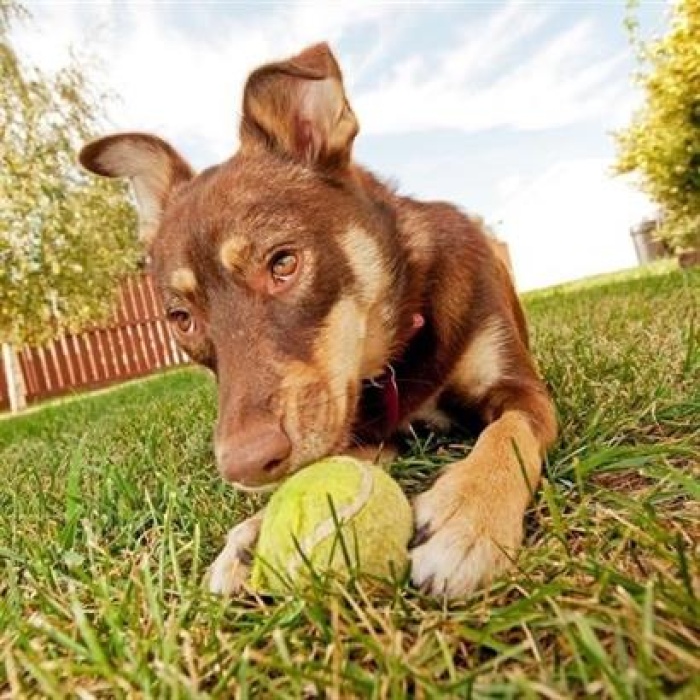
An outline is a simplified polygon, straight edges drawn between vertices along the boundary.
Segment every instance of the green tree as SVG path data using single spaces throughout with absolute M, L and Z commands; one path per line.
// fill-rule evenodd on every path
M 662 38 L 643 43 L 638 37 L 635 22 L 629 23 L 642 64 L 637 79 L 644 92 L 645 102 L 626 129 L 616 134 L 618 149 L 617 170 L 622 173 L 636 172 L 640 177 L 643 190 L 660 206 L 663 213 L 659 236 L 675 247 L 698 247 L 700 243 L 700 0 L 679 0 L 671 6 L 670 29 Z
M 82 174 L 75 157 L 80 145 L 93 136 L 102 118 L 103 96 L 96 94 L 84 70 L 75 62 L 51 76 L 23 63 L 10 42 L 10 24 L 27 19 L 27 13 L 15 2 L 0 1 L 0 341 L 17 345 L 42 342 L 64 331 L 73 331 L 104 318 L 111 308 L 119 277 L 133 268 L 139 258 L 133 232 L 135 228 L 134 215 L 121 184 Z

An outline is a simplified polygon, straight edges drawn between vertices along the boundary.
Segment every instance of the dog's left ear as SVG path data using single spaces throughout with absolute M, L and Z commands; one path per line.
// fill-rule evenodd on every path
M 164 209 L 171 194 L 177 186 L 194 177 L 194 171 L 172 146 L 154 135 L 139 133 L 122 133 L 102 138 L 87 144 L 80 152 L 79 159 L 84 168 L 96 174 L 108 177 L 129 177 L 139 206 L 140 239 L 149 246 L 158 230 Z
M 259 147 L 269 148 L 303 163 L 328 170 L 343 168 L 351 161 L 352 144 L 359 128 L 358 123 L 345 95 L 340 68 L 326 43 L 312 46 L 289 60 L 262 66 L 249 76 L 244 92 L 241 128 L 241 145 L 244 150 Z

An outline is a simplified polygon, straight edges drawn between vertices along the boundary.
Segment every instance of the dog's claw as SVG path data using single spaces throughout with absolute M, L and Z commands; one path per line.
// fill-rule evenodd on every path
M 422 545 L 430 538 L 431 534 L 430 527 L 428 523 L 426 523 L 416 529 L 409 543 L 409 548 L 415 548 Z
M 430 575 L 420 586 L 420 592 L 425 595 L 430 595 L 433 589 L 434 577 Z
M 494 578 L 508 567 L 517 550 L 522 534 L 522 514 L 505 500 L 501 501 L 491 494 L 480 493 L 476 487 L 470 487 L 465 479 L 456 484 L 452 475 L 459 472 L 448 472 L 428 491 L 414 499 L 415 518 L 418 523 L 410 552 L 412 583 L 423 593 L 453 599 L 468 595 L 481 586 L 488 585 Z M 471 498 L 461 498 L 460 492 L 472 493 Z
M 251 566 L 253 562 L 253 553 L 248 547 L 239 551 L 238 557 L 241 563 L 246 566 Z
M 244 589 L 248 579 L 253 558 L 252 550 L 258 537 L 262 516 L 259 514 L 241 523 L 230 531 L 227 537 L 226 545 L 212 565 L 209 572 L 208 581 L 209 590 L 213 593 L 228 595 L 236 594 Z

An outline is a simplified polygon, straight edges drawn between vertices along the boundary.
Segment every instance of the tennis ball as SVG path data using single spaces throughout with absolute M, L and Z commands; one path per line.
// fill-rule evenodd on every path
M 286 480 L 272 496 L 266 509 L 255 553 L 250 582 L 252 589 L 272 594 L 288 592 L 291 587 L 309 580 L 312 570 L 316 573 L 331 571 L 346 575 L 350 572 L 369 574 L 385 578 L 402 575 L 408 565 L 408 544 L 413 528 L 412 509 L 398 484 L 380 468 L 351 457 L 342 456 L 325 459 L 308 466 Z

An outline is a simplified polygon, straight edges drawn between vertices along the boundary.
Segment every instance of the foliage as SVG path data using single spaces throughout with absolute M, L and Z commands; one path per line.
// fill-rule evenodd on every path
M 527 304 L 536 355 L 557 401 L 562 436 L 549 456 L 544 481 L 528 514 L 526 541 L 515 568 L 486 591 L 449 605 L 402 585 L 388 595 L 371 594 L 365 587 L 319 589 L 280 599 L 241 596 L 227 601 L 208 595 L 201 584 L 205 571 L 225 541 L 227 528 L 260 508 L 264 496 L 237 493 L 218 478 L 210 443 L 216 404 L 211 379 L 201 371 L 181 370 L 86 397 L 65 399 L 0 424 L 0 697 L 338 698 L 592 698 L 700 698 L 700 523 L 697 446 L 700 442 L 700 341 L 696 306 L 700 270 L 654 275 L 637 279 L 604 278 L 572 293 L 560 288 L 528 295 Z M 461 435 L 439 440 L 423 434 L 391 471 L 410 496 L 427 487 L 441 466 L 470 449 Z
M 630 125 L 616 135 L 619 150 L 617 168 L 620 173 L 635 172 L 641 176 L 642 187 L 663 210 L 663 219 L 659 235 L 674 245 L 693 247 L 700 245 L 700 40 L 700 0 L 680 0 L 672 5 L 669 32 L 662 38 L 645 43 L 635 38 L 642 65 L 638 80 L 645 93 L 645 104 L 634 116 Z M 635 22 L 629 22 L 634 38 L 636 34 Z
M 81 144 L 91 137 L 101 117 L 103 98 L 94 94 L 86 73 L 75 62 L 50 76 L 24 64 L 11 44 L 10 23 L 24 14 L 20 6 L 4 3 L 0 7 L 0 207 L 0 340 L 18 344 L 42 342 L 64 330 L 73 330 L 100 319 L 110 310 L 117 277 L 132 268 L 137 260 L 133 234 L 133 213 L 124 195 L 123 186 L 82 174 L 77 166 L 76 153 Z

